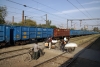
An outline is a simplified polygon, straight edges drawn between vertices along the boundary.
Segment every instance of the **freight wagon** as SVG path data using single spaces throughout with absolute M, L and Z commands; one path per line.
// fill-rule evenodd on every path
M 56 38 L 60 38 L 69 37 L 70 35 L 70 30 L 68 29 L 54 29 L 53 37 Z
M 53 29 L 51 28 L 43 28 L 35 27 L 21 26 L 12 26 L 4 25 L 0 25 L 0 46 L 5 46 L 5 44 L 10 43 L 8 44 L 15 45 L 20 45 L 29 43 L 33 40 L 43 40 L 51 36 L 53 37 Z
M 98 32 L 89 31 L 75 30 L 63 29 L 59 29 L 45 28 L 36 27 L 32 26 L 34 27 L 22 26 L 13 26 L 9 25 L 11 26 L 7 25 L 0 25 L 0 46 L 3 46 L 7 44 L 16 45 L 22 44 L 26 44 L 32 42 L 34 40 L 44 40 L 48 38 L 49 37 L 57 38 L 61 38 L 75 36 L 85 35 L 94 34 L 98 34 Z
M 0 25 L 0 47 L 3 46 L 8 43 L 9 45 L 10 43 L 10 26 L 6 25 Z

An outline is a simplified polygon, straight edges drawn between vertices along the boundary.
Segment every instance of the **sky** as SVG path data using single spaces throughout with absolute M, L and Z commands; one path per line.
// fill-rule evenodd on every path
M 92 27 L 98 27 L 100 30 L 100 26 L 95 26 L 96 25 L 100 25 L 100 20 L 89 20 L 81 21 L 81 25 L 80 26 L 80 21 L 78 21 L 81 19 L 85 19 L 100 18 L 100 0 L 0 0 L 0 6 L 5 6 L 7 7 L 7 11 L 8 13 L 6 17 L 6 21 L 8 21 L 12 22 L 12 16 L 14 16 L 14 21 L 18 23 L 21 21 L 22 21 L 22 12 L 24 9 L 24 13 L 26 17 L 27 15 L 26 19 L 29 19 L 34 20 L 38 23 L 36 24 L 44 24 L 46 23 L 45 19 L 46 21 L 46 13 L 47 15 L 47 19 L 52 21 L 52 23 L 51 24 L 61 28 L 67 28 L 67 20 L 70 19 L 68 20 L 72 19 L 73 21 L 72 20 L 72 24 L 71 26 L 71 21 L 68 21 L 68 28 L 72 28 L 79 29 L 83 28 L 84 26 L 88 28 L 90 30 L 94 28 Z M 28 6 L 26 7 L 22 6 L 24 5 Z M 80 19 L 76 21 L 76 20 L 73 19 Z M 88 26 L 88 27 L 86 26 L 87 24 Z M 94 25 L 94 26 L 90 26 L 93 25 Z

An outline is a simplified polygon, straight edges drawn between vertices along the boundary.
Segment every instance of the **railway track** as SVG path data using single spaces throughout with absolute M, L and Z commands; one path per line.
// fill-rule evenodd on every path
M 11 58 L 25 54 L 29 53 L 29 50 L 27 50 L 31 48 L 30 47 L 28 48 L 24 48 L 16 50 L 4 52 L 0 53 L 0 60 L 8 59 Z M 77 39 L 78 41 L 79 37 L 78 39 L 76 38 L 74 38 Z M 86 38 L 85 36 L 84 38 Z M 81 39 L 83 39 L 82 37 Z
M 93 35 L 88 35 L 86 36 L 76 37 L 71 39 L 70 41 L 73 41 L 71 42 L 76 41 L 77 41 L 81 39 L 84 39 L 88 37 L 91 37 Z
M 25 49 L 21 49 L 12 51 L 4 52 L 5 53 L 0 53 L 0 60 L 8 59 L 11 58 L 25 54 L 29 53 L 28 49 L 31 49 L 29 48 L 23 48 Z
M 84 49 L 78 53 L 73 57 L 66 57 L 66 52 L 63 53 L 57 56 L 46 61 L 41 63 L 34 66 L 32 67 L 67 67 L 77 59 L 77 57 L 85 51 L 85 49 Z M 94 40 L 92 39 L 86 42 L 85 43 L 89 42 Z M 80 44 L 83 45 L 84 43 Z M 87 48 L 90 47 L 89 45 Z M 95 39 L 95 38 L 94 37 L 94 39 Z
M 71 59 L 68 57 L 63 56 L 66 52 L 63 53 L 57 56 L 46 61 L 39 64 L 33 67 L 48 67 L 46 66 L 51 67 L 57 67 L 63 63 L 67 60 Z

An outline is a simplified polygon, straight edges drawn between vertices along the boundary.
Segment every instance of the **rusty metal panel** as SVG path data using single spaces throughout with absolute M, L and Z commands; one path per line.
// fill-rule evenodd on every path
M 54 29 L 54 37 L 58 37 L 69 36 L 70 34 L 70 33 L 69 29 Z

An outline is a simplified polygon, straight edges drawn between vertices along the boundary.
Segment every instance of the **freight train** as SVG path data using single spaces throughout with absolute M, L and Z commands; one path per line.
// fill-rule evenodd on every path
M 43 40 L 47 38 L 52 36 L 54 38 L 58 38 L 69 37 L 76 36 L 85 35 L 94 34 L 98 34 L 98 32 L 90 31 L 86 31 L 76 30 L 62 29 L 57 29 L 47 28 L 33 27 L 23 26 L 19 26 L 5 25 L 0 25 L 0 47 L 3 46 L 11 45 L 15 45 L 18 44 L 16 45 L 22 44 L 20 45 L 25 44 L 31 42 L 33 40 L 41 40 L 42 39 Z

